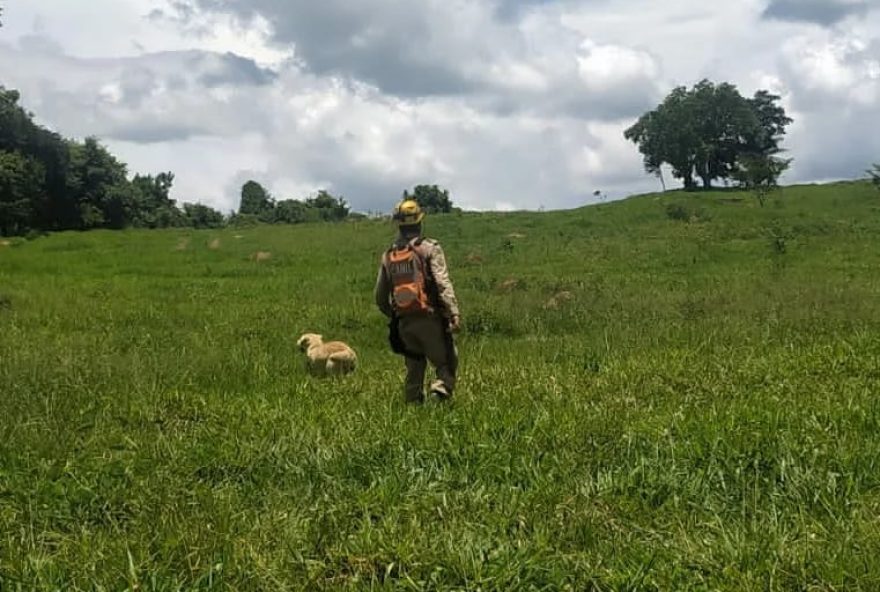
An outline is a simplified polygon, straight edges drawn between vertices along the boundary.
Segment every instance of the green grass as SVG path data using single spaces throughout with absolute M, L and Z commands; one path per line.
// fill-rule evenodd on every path
M 461 386 L 454 404 L 407 407 L 402 400 L 402 362 L 387 350 L 384 321 L 371 303 L 377 261 L 393 230 L 383 222 L 192 232 L 187 230 L 66 233 L 0 247 L 0 590 L 364 590 L 880 590 L 880 196 L 867 182 L 788 188 L 765 207 L 738 193 L 652 195 L 569 212 L 466 215 L 430 218 L 428 229 L 446 248 L 463 311 Z M 344 339 L 358 349 L 359 372 L 338 382 L 308 378 L 294 340 L 306 330 Z M 669 218 L 669 204 L 681 206 L 691 221 Z M 248 259 L 257 250 L 274 254 L 266 263 Z

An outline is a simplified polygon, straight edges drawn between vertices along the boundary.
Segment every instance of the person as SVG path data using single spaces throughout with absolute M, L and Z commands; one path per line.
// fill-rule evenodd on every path
M 442 402 L 451 399 L 455 388 L 458 357 L 452 333 L 459 332 L 461 321 L 458 303 L 448 271 L 443 249 L 437 241 L 423 236 L 422 227 L 425 214 L 415 200 L 404 200 L 394 208 L 393 219 L 398 226 L 398 235 L 391 247 L 383 254 L 375 287 L 375 298 L 378 308 L 389 320 L 389 338 L 393 352 L 404 356 L 406 365 L 405 398 L 408 403 L 421 403 L 425 401 L 424 384 L 428 361 L 436 369 L 436 378 L 430 385 L 430 394 Z

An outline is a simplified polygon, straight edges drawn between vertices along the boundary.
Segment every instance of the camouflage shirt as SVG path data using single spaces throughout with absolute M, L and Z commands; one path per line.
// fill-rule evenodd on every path
M 427 262 L 430 273 L 431 279 L 436 287 L 436 295 L 440 302 L 435 303 L 443 317 L 448 318 L 459 316 L 459 310 L 456 297 L 448 271 L 445 255 L 439 243 L 433 239 L 423 238 L 416 248 L 419 253 Z M 379 267 L 378 275 L 375 288 L 375 300 L 379 309 L 385 316 L 392 317 L 393 309 L 391 302 L 391 281 L 386 270 L 383 254 L 383 260 Z M 405 246 L 412 238 L 400 236 L 395 240 L 392 248 Z

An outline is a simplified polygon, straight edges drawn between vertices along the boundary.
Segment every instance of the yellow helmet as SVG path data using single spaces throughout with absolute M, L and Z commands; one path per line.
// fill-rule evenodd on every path
M 421 223 L 425 215 L 420 206 L 415 200 L 407 199 L 398 203 L 395 207 L 392 216 L 399 226 L 409 226 Z

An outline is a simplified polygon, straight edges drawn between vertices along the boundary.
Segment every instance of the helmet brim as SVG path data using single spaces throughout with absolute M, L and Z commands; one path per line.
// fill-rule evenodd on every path
M 398 214 L 393 217 L 394 221 L 400 226 L 414 226 L 422 223 L 425 216 L 425 212 L 421 212 L 418 214 L 412 215 Z

